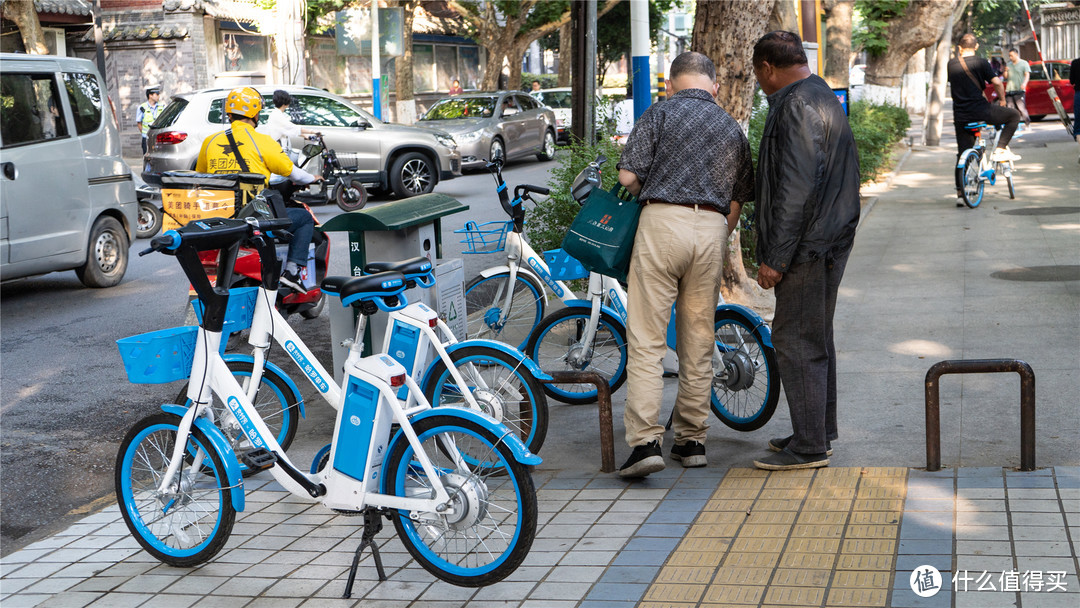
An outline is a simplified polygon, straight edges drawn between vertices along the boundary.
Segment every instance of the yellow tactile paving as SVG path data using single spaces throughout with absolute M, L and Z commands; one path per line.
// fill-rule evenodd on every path
M 855 467 L 771 473 L 754 469 L 733 469 L 726 475 L 646 593 L 639 608 L 732 608 L 773 606 L 777 608 L 885 606 L 888 600 L 907 479 L 907 469 L 898 467 Z

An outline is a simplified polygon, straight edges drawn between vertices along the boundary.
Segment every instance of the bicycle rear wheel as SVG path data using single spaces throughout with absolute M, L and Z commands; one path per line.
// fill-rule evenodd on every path
M 780 382 L 774 349 L 762 342 L 759 334 L 754 331 L 754 324 L 745 316 L 734 310 L 718 310 L 715 314 L 715 338 L 721 359 L 719 368 L 715 369 L 712 383 L 711 408 L 720 420 L 730 428 L 740 431 L 751 431 L 763 427 L 771 418 L 778 402 Z
M 974 149 L 966 152 L 962 159 L 962 197 L 966 205 L 970 208 L 977 208 L 983 199 L 985 183 L 980 177 L 980 169 L 981 153 Z
M 221 550 L 231 533 L 235 516 L 230 488 L 224 476 L 223 462 L 204 434 L 193 425 L 186 448 L 190 458 L 201 452 L 210 463 L 199 470 L 189 467 L 186 458 L 170 489 L 159 493 L 159 484 L 167 469 L 176 441 L 181 418 L 172 414 L 160 413 L 143 418 L 133 426 L 121 444 L 115 467 L 115 489 L 123 518 L 130 532 L 146 551 L 162 562 L 176 567 L 190 567 L 207 561 Z
M 437 415 L 420 420 L 413 426 L 421 445 L 452 499 L 443 512 L 391 511 L 397 533 L 411 555 L 427 570 L 437 577 L 457 586 L 476 587 L 493 584 L 513 573 L 526 557 L 535 536 L 538 513 L 535 490 L 528 467 L 518 462 L 505 442 L 478 424 L 455 416 Z M 393 495 L 423 498 L 434 496 L 433 484 L 420 466 L 412 445 L 402 440 L 395 443 L 385 465 L 386 492 Z
M 545 305 L 544 288 L 528 275 L 518 273 L 511 288 L 510 273 L 505 271 L 486 277 L 478 276 L 469 283 L 465 293 L 468 337 L 497 340 L 523 350 L 530 333 L 543 317 Z M 504 315 L 507 292 L 512 289 L 512 294 L 509 313 Z

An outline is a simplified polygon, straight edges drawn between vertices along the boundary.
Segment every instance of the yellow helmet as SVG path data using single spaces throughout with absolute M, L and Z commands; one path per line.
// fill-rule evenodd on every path
M 257 91 L 250 87 L 240 87 L 231 91 L 227 97 L 225 102 L 224 109 L 226 114 L 234 114 L 257 120 L 263 105 L 261 96 Z

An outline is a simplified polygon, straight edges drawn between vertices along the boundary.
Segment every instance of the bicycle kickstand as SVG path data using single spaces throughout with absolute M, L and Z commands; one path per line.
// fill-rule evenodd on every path
M 380 582 L 387 580 L 377 545 L 374 541 L 374 537 L 382 530 L 382 510 L 370 507 L 363 510 L 364 527 L 360 544 L 355 552 L 343 598 L 350 599 L 361 554 L 365 547 L 370 547 L 376 567 Z

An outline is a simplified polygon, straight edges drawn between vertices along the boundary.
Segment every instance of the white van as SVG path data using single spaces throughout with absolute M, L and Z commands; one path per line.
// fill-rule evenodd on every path
M 122 160 L 117 122 L 103 82 L 94 64 L 87 60 L 65 57 L 0 54 L 0 265 L 0 281 L 73 268 L 83 284 L 90 287 L 109 287 L 119 283 L 126 272 L 137 212 L 137 199 L 130 169 Z

